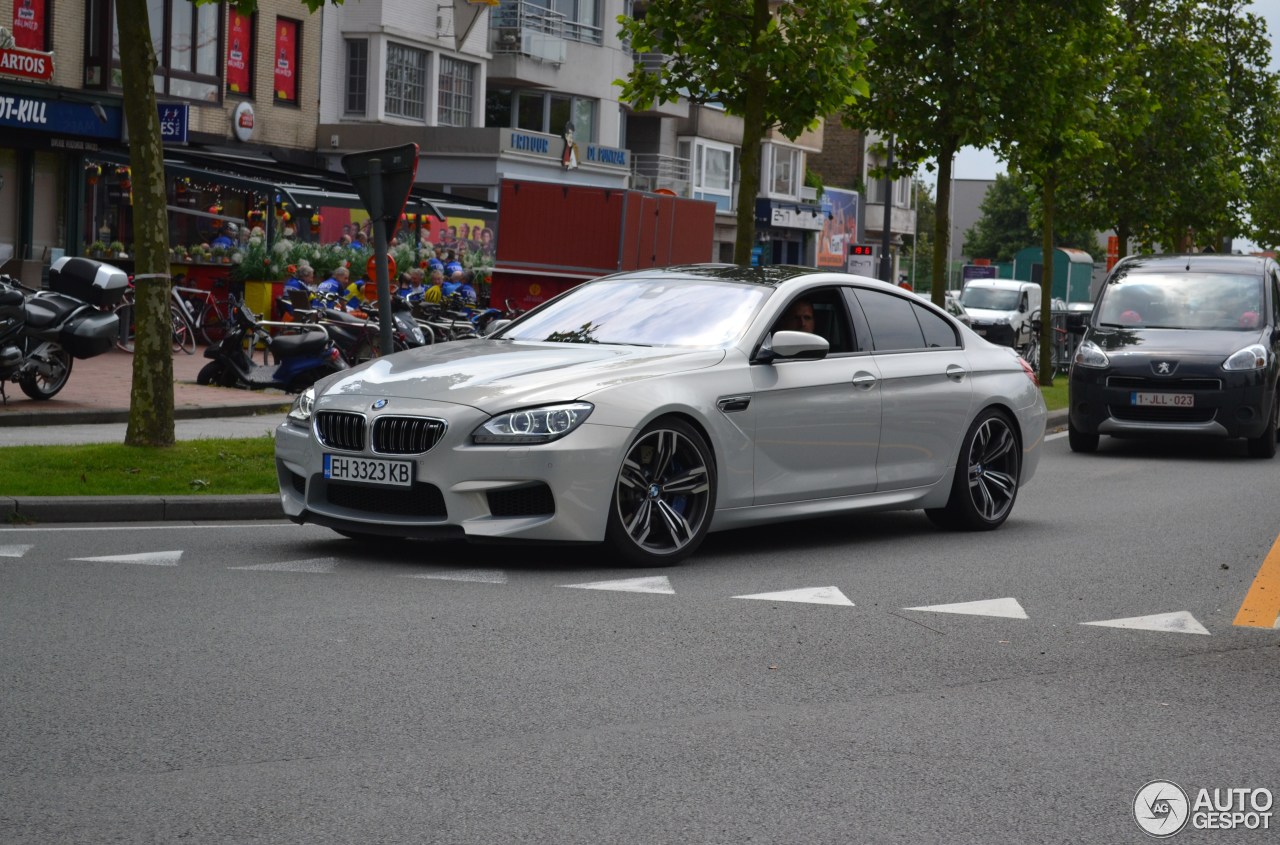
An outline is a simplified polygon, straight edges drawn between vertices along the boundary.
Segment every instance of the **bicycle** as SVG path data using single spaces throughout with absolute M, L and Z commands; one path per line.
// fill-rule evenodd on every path
M 189 318 L 186 306 L 176 290 L 171 290 L 171 300 L 169 310 L 171 333 L 171 347 L 173 352 L 183 351 L 187 354 L 195 354 L 195 329 Z M 112 310 L 119 317 L 119 330 L 114 344 L 121 350 L 130 353 L 135 352 L 136 328 L 136 291 L 131 281 L 119 304 Z
M 230 316 L 230 303 L 228 297 L 218 298 L 215 294 L 216 289 L 227 289 L 226 279 L 218 279 L 213 282 L 215 291 L 178 285 L 174 286 L 187 311 L 192 326 L 206 345 L 212 345 L 221 339 L 225 334 Z

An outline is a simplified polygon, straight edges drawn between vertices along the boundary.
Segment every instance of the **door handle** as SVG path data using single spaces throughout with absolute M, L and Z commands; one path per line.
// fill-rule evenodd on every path
M 961 381 L 967 373 L 967 370 L 959 365 L 952 364 L 947 366 L 946 371 L 946 376 L 953 381 Z
M 873 374 L 864 371 L 858 373 L 853 377 L 852 382 L 854 386 L 863 390 L 868 390 L 875 385 L 878 380 Z

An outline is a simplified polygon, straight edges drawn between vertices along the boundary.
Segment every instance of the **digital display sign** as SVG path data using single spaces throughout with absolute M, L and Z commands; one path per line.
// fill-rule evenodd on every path
M 874 256 L 874 246 L 865 244 L 852 244 L 849 248 L 849 256 Z

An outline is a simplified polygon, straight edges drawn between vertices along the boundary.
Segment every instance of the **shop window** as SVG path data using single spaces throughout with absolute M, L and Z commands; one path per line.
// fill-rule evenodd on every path
M 50 51 L 50 6 L 51 0 L 13 0 L 12 33 L 16 47 L 24 49 L 45 52 Z
M 486 93 L 485 102 L 485 127 L 508 128 L 512 126 L 514 92 L 510 89 L 489 88 Z
M 512 91 L 497 91 L 498 99 L 515 99 L 515 128 L 557 135 L 562 134 L 569 123 L 574 126 L 575 139 L 579 144 L 596 141 L 597 103 L 594 99 L 526 90 Z M 510 123 L 499 122 L 505 117 L 509 118 L 511 111 L 504 103 L 496 102 L 492 96 L 486 103 L 486 126 L 506 126 Z
M 474 89 L 475 65 L 457 60 L 451 57 L 441 56 L 440 63 L 438 94 L 439 98 L 438 115 L 438 124 L 442 126 L 470 127 L 474 100 Z
M 223 14 L 221 5 L 194 5 L 188 0 L 147 0 L 153 48 L 157 58 L 155 89 L 158 94 L 169 97 L 213 103 L 219 102 L 223 85 L 221 71 Z M 86 7 L 85 87 L 121 89 L 119 37 L 115 24 L 113 0 L 89 0 Z
M 425 51 L 394 43 L 387 44 L 385 109 L 388 115 L 422 121 L 425 116 L 427 66 L 429 54 Z
M 275 56 L 274 71 L 273 100 L 278 103 L 298 104 L 299 78 L 301 22 L 284 18 L 278 18 L 275 29 L 276 36 L 273 54 Z
M 346 115 L 365 115 L 367 111 L 368 67 L 369 43 L 367 39 L 345 39 L 346 57 L 346 75 L 344 109 Z
M 229 14 L 228 27 L 226 69 L 226 92 L 231 95 L 241 97 L 253 97 L 253 77 L 257 24 L 256 15 L 246 15 L 231 9 Z

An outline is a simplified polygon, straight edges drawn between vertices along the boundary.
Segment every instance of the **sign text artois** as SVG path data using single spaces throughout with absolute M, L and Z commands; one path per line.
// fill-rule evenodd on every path
M 17 48 L 0 49 L 0 74 L 44 81 L 52 81 L 54 66 L 52 53 L 34 51 Z

